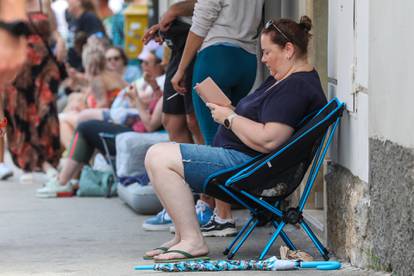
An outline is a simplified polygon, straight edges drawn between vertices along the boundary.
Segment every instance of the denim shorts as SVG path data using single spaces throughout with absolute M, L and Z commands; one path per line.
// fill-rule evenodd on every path
M 193 191 L 197 193 L 201 193 L 204 192 L 204 182 L 209 175 L 218 171 L 238 165 L 245 163 L 254 158 L 239 151 L 218 147 L 214 147 L 205 145 L 187 144 L 180 144 L 180 150 L 181 152 L 184 170 L 184 176 L 185 180 Z

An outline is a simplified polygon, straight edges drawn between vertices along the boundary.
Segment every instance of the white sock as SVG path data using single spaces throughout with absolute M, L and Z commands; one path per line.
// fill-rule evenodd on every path
M 232 218 L 230 218 L 224 219 L 220 217 L 216 214 L 215 217 L 215 221 L 219 223 L 219 224 L 230 223 L 234 223 L 234 219 Z

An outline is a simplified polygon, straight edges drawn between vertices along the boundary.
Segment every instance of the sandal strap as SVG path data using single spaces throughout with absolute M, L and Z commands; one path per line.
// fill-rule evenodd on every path
M 184 257 L 189 258 L 195 258 L 194 256 L 187 252 L 180 250 L 169 250 L 165 252 L 164 253 L 164 254 L 171 253 L 178 253 L 183 255 Z
M 164 252 L 164 253 L 168 251 L 170 249 L 166 247 L 158 247 L 153 249 L 154 250 L 160 250 Z

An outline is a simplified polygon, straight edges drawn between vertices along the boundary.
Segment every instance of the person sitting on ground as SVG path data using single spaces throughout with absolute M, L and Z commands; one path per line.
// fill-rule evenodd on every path
M 107 68 L 112 71 L 116 72 L 121 75 L 125 82 L 131 83 L 140 77 L 141 73 L 138 66 L 128 65 L 128 59 L 123 49 L 119 47 L 111 46 L 106 50 L 105 55 Z
M 129 86 L 130 88 L 125 95 L 130 98 L 131 106 L 136 106 L 139 114 L 139 119 L 130 127 L 109 122 L 96 120 L 91 120 L 80 123 L 77 128 L 73 137 L 68 151 L 69 155 L 59 175 L 45 184 L 45 186 L 37 190 L 36 196 L 41 197 L 58 197 L 62 195 L 72 194 L 75 187 L 72 187 L 70 180 L 78 174 L 85 163 L 88 163 L 93 154 L 96 149 L 105 154 L 105 149 L 99 135 L 102 132 L 115 135 L 121 133 L 133 131 L 141 133 L 154 132 L 162 128 L 161 120 L 162 112 L 162 86 L 158 85 L 155 75 L 152 78 L 148 77 L 147 82 L 152 88 L 153 92 L 149 100 L 143 99 L 138 93 L 134 86 Z M 114 157 L 116 152 L 114 143 L 108 143 L 109 153 Z M 154 54 L 150 53 L 155 62 L 148 65 L 155 66 L 160 66 Z
M 134 120 L 138 115 L 138 110 L 130 105 L 130 101 L 127 94 L 131 86 L 128 86 L 121 91 L 115 99 L 110 108 L 96 108 L 92 109 L 88 108 L 81 111 L 77 117 L 77 124 L 90 120 L 101 120 L 130 127 Z M 140 99 L 146 104 L 147 104 L 151 101 L 154 91 L 153 87 L 163 87 L 165 79 L 164 69 L 166 65 L 162 63 L 163 54 L 161 45 L 158 48 L 149 52 L 143 49 L 144 55 L 141 54 L 142 59 L 143 76 L 134 82 L 133 85 L 137 91 Z
M 83 96 L 87 104 L 84 107 L 93 108 L 108 108 L 112 103 L 122 88 L 128 85 L 119 74 L 113 72 L 106 69 L 105 57 L 103 48 L 92 45 L 86 45 L 82 53 L 86 78 L 89 84 L 81 91 L 85 91 Z M 83 107 L 79 106 L 76 107 L 59 114 L 60 134 L 61 143 L 66 149 L 70 146 L 70 141 L 76 128 L 79 115 L 79 113 Z M 76 97 L 72 96 L 72 100 L 79 101 L 79 96 Z M 74 105 L 69 99 L 68 103 L 69 107 Z
M 213 146 L 189 144 L 163 143 L 152 146 L 147 152 L 145 164 L 150 180 L 160 200 L 175 224 L 176 232 L 175 237 L 161 246 L 170 249 L 165 252 L 159 249 L 148 251 L 145 256 L 152 256 L 155 261 L 178 259 L 184 259 L 190 256 L 200 257 L 208 254 L 208 247 L 201 234 L 195 212 L 192 191 L 203 192 L 203 183 L 208 176 L 215 172 L 247 162 L 258 155 L 276 150 L 281 145 L 295 132 L 295 128 L 304 117 L 320 109 L 327 103 L 318 74 L 307 59 L 307 47 L 310 36 L 311 22 L 308 16 L 303 16 L 299 24 L 287 18 L 268 22 L 261 33 L 262 61 L 272 74 L 252 93 L 241 100 L 235 108 L 207 103 L 214 120 L 221 125 L 214 139 Z

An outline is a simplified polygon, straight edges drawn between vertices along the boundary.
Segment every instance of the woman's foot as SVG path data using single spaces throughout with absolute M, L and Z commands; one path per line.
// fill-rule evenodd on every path
M 73 189 L 69 181 L 67 184 L 63 185 L 59 182 L 57 178 L 52 178 L 54 179 L 51 179 L 46 183 L 44 187 L 37 189 L 36 194 L 37 197 L 44 198 L 64 197 L 68 197 L 73 196 Z
M 20 176 L 19 181 L 20 179 L 20 183 L 25 184 L 32 184 L 34 181 L 34 174 L 31 172 L 25 172 Z
M 201 240 L 201 242 L 182 241 L 179 243 L 169 248 L 171 249 L 168 250 L 172 250 L 183 251 L 195 257 L 197 257 L 206 256 L 209 252 L 207 245 L 204 241 L 205 240 Z M 172 252 L 170 253 L 162 253 L 153 257 L 155 261 L 159 261 L 183 259 L 188 258 L 182 254 L 178 252 Z
M 151 250 L 145 253 L 145 257 L 146 257 L 150 258 L 161 254 L 165 252 L 165 250 L 160 249 L 163 248 L 168 248 L 168 249 L 173 246 L 179 243 L 179 240 L 175 238 L 174 239 L 165 243 L 158 248 L 156 249 Z

